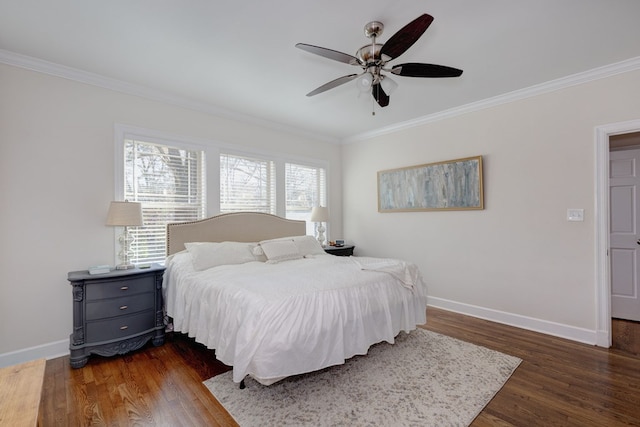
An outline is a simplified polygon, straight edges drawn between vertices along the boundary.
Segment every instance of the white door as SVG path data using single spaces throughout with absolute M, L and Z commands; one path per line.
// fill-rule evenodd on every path
M 614 151 L 610 153 L 610 261 L 611 281 L 611 311 L 612 317 L 616 318 L 640 321 L 640 287 L 639 283 L 640 253 L 640 198 L 638 192 L 640 188 L 640 149 Z

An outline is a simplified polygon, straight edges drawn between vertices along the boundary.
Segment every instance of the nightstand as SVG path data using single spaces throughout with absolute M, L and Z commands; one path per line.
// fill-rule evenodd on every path
M 153 265 L 147 268 L 137 268 L 126 270 L 114 270 L 108 273 L 91 275 L 86 271 L 68 272 L 68 281 L 72 284 L 73 307 L 73 331 L 70 337 L 70 363 L 73 368 L 82 368 L 87 362 L 90 354 L 109 356 L 126 353 L 140 348 L 151 339 L 155 347 L 164 344 L 165 331 L 162 300 L 162 280 L 165 267 L 158 265 Z
M 324 248 L 325 252 L 326 252 L 332 255 L 339 256 L 352 256 L 354 251 L 354 245 L 346 245 L 342 246 L 325 246 Z

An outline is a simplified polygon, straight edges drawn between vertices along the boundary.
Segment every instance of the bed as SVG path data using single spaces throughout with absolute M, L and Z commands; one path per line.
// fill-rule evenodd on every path
M 343 363 L 349 357 L 366 354 L 371 345 L 384 341 L 391 343 L 400 331 L 409 332 L 426 321 L 427 290 L 420 272 L 414 264 L 399 260 L 364 257 L 340 257 L 327 254 L 313 236 L 305 236 L 306 226 L 304 221 L 289 220 L 269 214 L 244 212 L 219 215 L 200 221 L 167 225 L 167 256 L 163 285 L 163 293 L 167 316 L 173 322 L 173 331 L 184 333 L 213 350 L 217 359 L 233 368 L 233 381 L 242 385 L 248 375 L 267 386 L 286 377 L 318 370 Z

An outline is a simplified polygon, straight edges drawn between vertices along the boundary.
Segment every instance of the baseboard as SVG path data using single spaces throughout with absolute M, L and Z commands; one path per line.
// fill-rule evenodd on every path
M 53 342 L 37 346 L 11 352 L 0 354 L 0 368 L 30 361 L 42 358 L 51 359 L 63 356 L 69 355 L 69 340 L 60 340 L 62 341 Z
M 598 339 L 597 331 L 580 328 L 572 326 L 505 312 L 472 305 L 457 302 L 435 297 L 428 297 L 428 305 L 435 307 L 503 324 L 571 340 L 587 344 L 604 346 L 602 340 Z

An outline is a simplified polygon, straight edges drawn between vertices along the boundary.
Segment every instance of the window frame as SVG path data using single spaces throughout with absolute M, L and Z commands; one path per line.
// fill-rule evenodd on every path
M 177 148 L 185 150 L 198 151 L 203 151 L 204 159 L 205 192 L 204 196 L 205 212 L 205 218 L 209 216 L 210 208 L 208 202 L 211 198 L 211 190 L 209 187 L 211 180 L 209 172 L 210 157 L 215 156 L 215 151 L 211 150 L 211 146 L 201 141 L 195 139 L 159 131 L 126 125 L 116 123 L 114 127 L 114 168 L 115 172 L 114 183 L 114 200 L 121 201 L 125 199 L 125 141 L 130 139 Z M 114 261 L 116 265 L 119 261 L 118 254 L 120 250 L 120 245 L 119 240 L 120 232 L 115 226 L 113 239 L 114 243 Z

